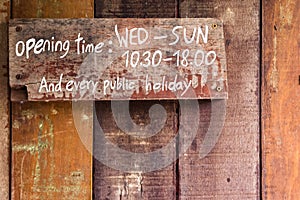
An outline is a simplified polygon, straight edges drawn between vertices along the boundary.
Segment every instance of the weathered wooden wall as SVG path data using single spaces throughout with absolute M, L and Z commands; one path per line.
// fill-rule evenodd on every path
M 224 20 L 224 25 L 229 71 L 228 75 L 229 91 L 229 99 L 227 104 L 225 128 L 216 146 L 210 154 L 205 159 L 199 160 L 199 150 L 210 122 L 211 112 L 211 103 L 206 101 L 199 101 L 201 114 L 200 129 L 196 140 L 185 156 L 174 165 L 172 170 L 168 168 L 170 177 L 176 174 L 175 183 L 174 199 L 259 199 L 259 73 L 259 0 L 238 2 L 234 1 L 189 1 L 185 0 L 178 4 L 174 1 L 161 4 L 167 6 L 165 14 L 151 12 L 146 14 L 149 8 L 152 12 L 157 6 L 157 12 L 161 9 L 156 1 L 116 1 L 112 3 L 96 1 L 96 17 L 172 17 L 176 16 L 185 17 L 216 17 Z M 126 175 L 107 168 L 95 161 L 94 170 L 94 194 L 101 199 L 110 194 L 120 194 L 116 183 L 121 181 L 121 177 Z M 114 120 L 110 113 L 105 111 L 100 118 L 110 121 Z M 107 129 L 111 132 L 116 132 L 120 130 L 112 124 Z M 143 109 L 142 102 L 136 102 L 135 110 Z M 99 103 L 96 107 L 100 113 L 105 104 Z M 126 196 L 134 198 L 135 189 Z M 180 124 L 188 129 L 191 124 Z M 164 195 L 161 199 L 173 199 Z M 109 191 L 102 195 L 101 190 Z M 102 176 L 101 172 L 110 175 Z M 193 112 L 188 118 L 193 118 Z M 114 188 L 109 186 L 113 182 Z M 177 110 L 181 108 L 176 104 Z
M 91 155 L 83 145 L 80 140 L 73 122 L 72 109 L 72 104 L 69 102 L 60 103 L 34 102 L 17 102 L 12 104 L 12 199 L 69 199 L 91 199 Z M 27 1 L 20 0 L 16 1 L 12 1 L 12 18 L 46 17 L 51 18 L 93 17 L 93 1 L 82 1 L 78 0 L 74 1 Z M 90 123 L 92 126 L 92 114 L 89 116 L 85 116 L 86 121 L 83 123 Z
M 209 123 L 210 102 L 199 102 L 203 116 L 199 135 L 187 154 L 175 164 L 157 173 L 142 175 L 147 180 L 161 181 L 160 176 L 164 173 L 168 186 L 161 194 L 161 199 L 171 199 L 180 194 L 182 199 L 259 199 L 259 135 L 259 0 L 241 1 L 224 1 L 218 0 L 208 1 L 184 0 L 179 4 L 175 1 L 118 1 L 96 1 L 96 17 L 218 17 L 224 20 L 228 65 L 229 98 L 227 105 L 225 129 L 212 153 L 204 159 L 198 160 L 198 151 Z M 295 0 L 262 1 L 263 11 L 262 97 L 262 182 L 262 198 L 267 200 L 300 199 L 299 153 L 300 143 L 298 134 L 299 130 L 299 80 L 299 14 L 300 2 Z M 78 169 L 78 163 L 70 163 L 69 160 L 75 159 L 73 152 L 83 155 L 79 159 L 76 155 L 76 160 L 82 162 L 82 169 L 85 169 L 84 180 L 89 178 L 89 171 L 90 155 L 78 150 L 83 148 L 79 143 L 73 123 L 70 103 L 14 103 L 12 114 L 12 140 L 13 144 L 12 193 L 13 199 L 19 199 L 22 190 L 23 199 L 38 199 L 39 189 L 46 189 L 50 193 L 43 193 L 40 199 L 57 195 L 54 191 L 59 188 L 67 195 L 71 194 L 81 199 L 75 190 L 81 187 L 87 192 L 91 187 L 87 182 L 82 185 L 82 174 Z M 93 17 L 93 1 L 87 1 L 30 1 L 12 1 L 12 17 Z M 121 191 L 112 186 L 132 182 L 134 188 L 128 193 L 122 193 L 121 197 L 136 197 L 141 194 L 148 198 L 156 189 L 151 183 L 141 191 L 136 181 L 139 175 L 122 173 L 95 162 L 94 169 L 94 193 L 95 197 L 104 198 L 111 193 L 115 195 Z M 2 173 L 0 179 L 1 188 L 0 193 L 1 198 L 8 199 L 8 118 L 7 96 L 1 95 L 1 149 L 1 161 L 0 168 Z M 5 75 L 7 62 L 6 39 L 5 34 L 9 8 L 7 0 L 0 0 L 1 46 L 0 64 L 1 76 L 1 91 L 7 91 Z M 99 120 L 105 121 L 112 118 L 108 102 L 103 102 L 96 105 Z M 174 113 L 173 118 L 178 119 L 178 104 L 169 102 L 166 105 L 168 113 Z M 46 164 L 45 160 L 55 163 L 55 168 L 43 168 L 48 175 L 37 176 L 42 165 Z M 140 102 L 134 102 L 135 114 L 144 111 Z M 112 135 L 119 129 L 114 125 L 107 126 L 107 133 Z M 173 134 L 171 127 L 176 125 L 176 119 L 174 125 L 169 125 L 167 133 Z M 59 174 L 52 180 L 50 175 L 55 172 Z M 58 145 L 63 145 L 66 150 L 62 150 Z M 57 152 L 53 158 L 51 150 Z M 48 135 L 40 137 L 39 133 Z M 56 139 L 50 140 L 54 134 Z M 42 187 L 46 185 L 55 187 Z
M 9 170 L 10 159 L 9 155 L 10 149 L 9 151 L 10 146 L 9 121 L 9 108 L 8 77 L 8 43 L 7 45 L 8 37 L 7 31 L 8 29 L 8 24 L 10 5 L 8 0 L 0 0 L 0 53 L 1 51 L 0 58 L 0 94 L 1 92 L 0 99 L 0 153 L 1 157 L 0 162 L 0 169 L 1 173 L 0 178 L 0 183 L 1 187 L 0 192 L 0 197 L 3 199 L 9 199 L 9 176 L 10 168 Z
M 260 50 L 259 46 L 260 0 L 254 0 L 241 1 L 231 0 L 227 1 L 219 0 L 206 1 L 188 0 L 180 1 L 179 12 L 180 10 L 180 17 L 213 17 L 222 19 L 224 23 L 224 29 L 226 44 L 226 48 L 228 71 L 228 97 L 226 112 L 226 119 L 223 131 L 216 145 L 210 154 L 205 158 L 200 160 L 198 152 L 208 128 L 210 121 L 210 109 L 211 103 L 201 102 L 201 118 L 199 134 L 186 155 L 179 160 L 179 165 L 180 177 L 179 182 L 181 199 L 237 199 L 259 199 L 259 99 Z M 190 119 L 193 115 L 191 112 Z
M 262 176 L 263 183 L 262 188 L 262 195 L 264 200 L 277 200 L 286 199 L 291 200 L 300 199 L 300 134 L 300 108 L 299 104 L 300 94 L 300 52 L 300 0 L 271 0 L 269 1 L 262 1 L 263 5 L 263 52 L 262 56 L 263 60 L 262 65 L 263 72 L 262 101 L 262 153 L 263 159 L 262 163 L 263 167 Z

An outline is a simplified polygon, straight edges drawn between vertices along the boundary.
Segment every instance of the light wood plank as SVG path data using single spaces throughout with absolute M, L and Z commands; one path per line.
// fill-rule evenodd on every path
M 300 2 L 297 0 L 273 0 L 269 1 L 262 1 L 263 3 L 263 64 L 262 109 L 262 139 L 263 173 L 262 177 L 263 181 L 262 188 L 263 200 L 300 199 L 300 138 L 299 134 L 300 130 L 300 109 L 299 105 L 300 91 L 299 81 L 300 69 L 300 59 L 299 55 L 300 43 Z

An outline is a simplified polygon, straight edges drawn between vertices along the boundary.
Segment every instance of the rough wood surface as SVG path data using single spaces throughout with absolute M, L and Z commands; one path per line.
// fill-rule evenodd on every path
M 73 117 L 70 107 L 71 103 L 37 103 L 27 103 L 23 104 L 13 103 L 12 129 L 13 133 L 12 150 L 12 161 L 13 165 L 12 174 L 12 199 L 91 199 L 91 157 L 89 152 L 83 145 L 74 126 Z M 88 119 L 83 123 L 88 123 Z
M 111 102 L 99 102 L 96 104 L 97 116 L 95 123 L 99 123 L 102 128 L 106 138 L 114 144 L 121 148 L 130 152 L 139 153 L 145 153 L 152 152 L 161 148 L 170 142 L 176 133 L 177 126 L 176 103 L 168 101 L 130 101 L 130 116 L 123 112 L 113 113 L 111 109 Z M 110 153 L 114 150 L 106 148 L 98 142 L 99 132 L 94 132 L 94 181 L 93 190 L 95 199 L 175 199 L 176 191 L 175 183 L 176 177 L 175 165 L 172 164 L 167 167 L 154 172 L 144 173 L 137 172 L 129 173 L 113 169 L 102 164 L 97 158 L 99 154 L 106 154 L 107 158 L 111 158 L 120 165 L 122 164 L 118 160 L 131 159 L 133 167 L 136 161 L 126 154 Z M 134 136 L 129 134 L 134 134 L 134 131 L 128 131 L 122 130 L 122 127 L 130 126 L 128 119 L 131 115 L 134 123 L 142 129 L 147 125 L 152 123 L 152 128 L 157 128 L 150 120 L 148 112 L 151 107 L 156 104 L 161 104 L 167 112 L 166 121 L 162 129 L 157 132 L 157 134 L 149 138 L 137 138 L 138 134 Z M 175 161 L 176 152 L 174 147 L 174 151 L 170 151 L 164 156 L 173 158 Z M 116 124 L 116 115 L 125 116 Z M 150 167 L 153 163 L 146 163 Z M 152 162 L 158 162 L 154 158 Z M 145 132 L 150 131 L 145 129 Z
M 22 19 L 10 21 L 10 84 L 13 89 L 27 87 L 29 100 L 49 100 L 94 99 L 98 100 L 111 99 L 125 99 L 129 97 L 133 99 L 172 99 L 176 98 L 191 99 L 227 98 L 227 86 L 225 45 L 222 21 L 214 19 L 121 19 L 116 18 L 112 19 L 62 19 L 30 20 Z M 29 56 L 16 56 L 16 44 L 20 41 L 26 42 L 29 38 L 41 38 L 51 41 L 53 36 L 55 36 L 54 42 L 59 41 L 70 41 L 69 51 L 57 52 L 47 51 L 37 55 L 31 51 Z M 123 36 L 126 28 L 144 28 L 150 35 L 145 44 L 124 46 L 120 47 L 114 25 L 118 25 L 118 31 Z M 81 53 L 79 56 L 76 41 L 79 33 L 87 43 L 95 45 L 102 41 L 104 45 L 102 53 Z M 78 81 L 93 81 L 98 83 L 94 93 L 92 88 L 78 91 L 66 91 L 66 85 L 71 80 Z M 44 89 L 39 91 L 42 77 L 46 76 L 46 80 L 51 81 L 56 84 L 60 81 L 60 74 L 63 74 L 61 91 L 53 91 L 49 92 Z M 182 26 L 187 29 L 187 36 L 194 35 L 193 42 L 189 44 L 184 41 L 183 30 L 176 30 L 181 40 L 175 45 L 169 45 L 177 40 L 171 30 L 177 26 Z M 118 77 L 123 84 L 123 78 L 133 83 L 133 89 L 121 89 L 111 88 L 106 85 L 107 81 L 114 83 Z M 129 50 L 139 52 L 138 66 L 126 66 L 126 57 L 124 53 Z M 162 62 L 154 61 L 160 65 L 154 68 L 151 64 L 144 67 L 148 61 L 145 52 L 149 52 L 151 61 L 157 51 L 162 52 Z M 200 61 L 213 50 L 216 54 L 216 60 L 211 64 Z M 170 82 L 175 81 L 179 84 L 187 83 L 189 87 L 183 87 L 174 92 L 169 88 Z M 205 44 L 197 30 L 200 26 L 203 32 L 208 27 L 208 40 Z M 182 55 L 185 50 L 189 51 L 185 66 Z M 168 86 L 165 88 L 153 89 L 157 83 Z M 181 50 L 180 57 L 173 55 L 177 50 Z M 156 36 L 169 36 L 164 39 L 155 39 Z M 66 53 L 65 58 L 59 58 Z M 195 65 L 201 62 L 201 66 Z
M 12 105 L 12 193 L 12 199 L 69 199 L 91 199 L 91 155 L 83 145 L 79 137 L 73 121 L 72 108 L 72 104 L 67 102 L 47 103 L 23 103 L 19 102 Z M 37 17 L 49 17 L 53 18 L 58 17 L 84 17 L 93 16 L 93 1 L 30 1 L 20 0 L 12 2 L 12 16 L 16 18 Z M 91 134 L 92 113 L 85 115 L 85 125 L 90 125 L 90 131 L 86 134 Z
M 0 179 L 0 183 L 1 187 L 0 192 L 0 197 L 3 199 L 9 199 L 9 174 L 10 170 L 9 167 L 10 159 L 9 152 L 10 144 L 9 140 L 10 136 L 9 125 L 9 108 L 8 77 L 8 40 L 7 33 L 8 29 L 9 9 L 10 11 L 9 1 L 5 0 L 0 0 L 0 60 L 0 89 L 1 93 L 0 98 L 0 152 L 1 156 L 0 163 L 0 172 L 1 170 Z
M 116 0 L 112 1 L 108 0 L 95 0 L 95 16 L 101 18 L 140 18 L 173 18 L 177 16 L 177 0 L 146 0 L 148 1 L 140 0 Z
M 262 188 L 263 200 L 300 199 L 300 165 L 299 160 L 300 142 L 299 131 L 300 118 L 299 97 L 300 91 L 299 87 L 300 63 L 299 51 L 300 47 L 300 14 L 300 2 L 297 0 L 282 0 L 278 1 L 273 0 L 269 1 L 263 1 L 263 71 L 262 102 L 262 131 L 263 172 L 262 176 L 263 180 Z
M 164 199 L 168 200 L 172 199 L 176 199 L 176 165 L 175 163 L 159 171 L 139 174 L 140 173 L 126 173 L 107 167 L 94 159 L 94 181 L 93 190 L 95 199 L 130 199 L 134 200 L 147 199 Z M 178 116 L 177 109 L 177 103 L 172 101 L 133 101 L 130 105 L 130 112 L 133 120 L 138 126 L 143 127 L 150 122 L 148 113 L 151 106 L 156 103 L 161 104 L 166 110 L 168 120 L 162 130 L 157 136 L 151 137 L 146 140 L 137 140 L 124 131 L 120 131 L 120 127 L 116 126 L 115 121 L 110 108 L 110 103 L 106 102 L 99 102 L 96 106 L 99 121 L 103 124 L 105 132 L 109 139 L 122 146 L 119 146 L 130 151 L 147 152 L 159 149 L 165 145 L 177 133 L 177 120 Z M 101 1 L 95 0 L 96 17 L 174 17 L 176 9 L 175 5 L 175 1 L 171 0 L 159 1 L 126 1 L 120 0 L 111 2 L 109 1 Z M 94 143 L 94 151 L 102 149 Z
M 200 101 L 200 126 L 197 138 L 192 145 L 187 154 L 179 160 L 179 171 L 180 199 L 225 199 L 259 199 L 259 38 L 259 0 L 239 1 L 232 0 L 226 1 L 217 0 L 209 1 L 183 0 L 180 4 L 180 17 L 212 17 L 222 19 L 224 23 L 228 72 L 228 97 L 226 111 L 226 119 L 224 128 L 215 147 L 212 150 L 204 159 L 199 159 L 199 151 L 212 119 L 211 107 L 213 103 Z M 187 127 L 191 126 L 188 123 L 180 125 Z M 192 112 L 188 118 L 195 116 Z
M 90 0 L 84 1 L 74 0 L 70 1 L 60 0 L 33 0 L 29 1 L 25 0 L 12 0 L 12 18 L 94 18 L 94 1 Z

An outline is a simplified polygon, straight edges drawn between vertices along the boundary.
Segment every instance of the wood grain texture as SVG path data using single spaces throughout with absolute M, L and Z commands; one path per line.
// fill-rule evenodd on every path
M 90 0 L 83 1 L 75 0 L 68 1 L 62 0 L 33 0 L 29 1 L 25 0 L 12 0 L 12 18 L 94 18 L 94 1 Z
M 221 1 L 219 0 L 207 1 L 185 0 L 180 2 L 180 17 L 214 17 L 223 20 L 226 44 L 226 52 L 228 68 L 228 93 L 229 97 L 227 101 L 225 125 L 216 145 L 210 153 L 203 159 L 199 159 L 199 151 L 211 121 L 211 109 L 212 103 L 208 102 L 200 102 L 200 126 L 197 138 L 192 145 L 187 154 L 179 160 L 179 167 L 180 177 L 179 181 L 180 189 L 180 199 L 225 199 L 259 199 L 259 86 L 259 0 L 239 1 L 230 0 L 228 1 Z M 180 125 L 190 127 L 189 123 Z M 191 114 L 188 118 L 192 118 L 193 114 Z
M 274 200 L 285 199 L 289 200 L 300 199 L 300 161 L 300 139 L 299 135 L 300 129 L 300 110 L 299 105 L 300 91 L 299 86 L 300 64 L 299 50 L 300 48 L 300 2 L 296 0 L 280 0 L 278 1 L 272 0 L 270 1 L 263 1 L 263 69 L 262 104 L 262 122 L 263 176 L 262 192 L 264 200 Z
M 8 29 L 9 9 L 10 11 L 9 1 L 5 0 L 0 0 L 0 60 L 0 89 L 1 93 L 0 98 L 0 152 L 1 156 L 0 163 L 0 172 L 1 170 L 0 179 L 0 183 L 1 187 L 0 192 L 0 197 L 3 199 L 9 199 L 9 173 L 10 171 L 9 166 L 10 161 L 9 151 L 10 145 L 9 138 L 10 140 L 9 121 L 9 108 L 8 77 L 8 37 L 7 33 Z
M 115 19 L 59 19 L 29 20 L 23 19 L 10 21 L 10 38 L 9 42 L 10 52 L 10 84 L 13 89 L 26 87 L 28 91 L 28 100 L 54 100 L 87 99 L 92 100 L 123 99 L 127 97 L 134 99 L 174 99 L 176 94 L 181 99 L 194 99 L 227 98 L 227 86 L 225 45 L 222 21 L 215 19 L 131 19 Z M 46 51 L 37 55 L 32 52 L 28 56 L 16 56 L 16 44 L 20 41 L 26 42 L 28 38 L 41 38 L 51 41 L 54 35 L 55 41 L 70 42 L 69 50 L 61 52 Z M 115 25 L 117 25 L 120 35 L 124 35 L 125 29 L 144 28 L 149 36 L 145 44 L 124 46 L 119 44 L 118 38 L 115 32 Z M 100 53 L 82 53 L 78 55 L 76 40 L 79 33 L 87 43 L 95 45 L 103 41 L 104 46 Z M 70 80 L 78 81 L 94 81 L 98 84 L 95 90 L 91 87 L 84 92 L 83 88 L 79 90 L 67 91 L 66 86 Z M 49 92 L 44 89 L 39 93 L 42 77 L 46 76 L 47 80 L 57 84 L 62 73 L 62 91 L 53 91 Z M 133 83 L 133 89 L 106 88 L 104 84 L 108 81 L 114 83 L 118 77 L 123 86 L 123 78 Z M 172 33 L 175 26 L 181 26 L 185 28 L 188 36 L 194 33 L 193 43 L 187 44 L 183 38 L 184 33 L 183 29 L 175 31 L 180 37 L 180 41 L 175 45 L 169 45 L 177 39 Z M 123 54 L 128 51 L 140 52 L 137 66 L 126 66 L 127 60 Z M 155 52 L 161 52 L 161 61 L 154 59 L 153 63 L 159 63 L 159 66 L 153 67 L 151 63 L 147 68 L 142 65 L 148 62 L 144 52 L 150 52 L 151 61 Z M 216 60 L 210 63 L 202 62 L 201 66 L 196 66 L 195 62 L 200 63 L 201 57 L 205 60 L 199 50 L 205 55 L 209 55 L 208 52 L 215 51 Z M 190 84 L 187 90 L 183 87 L 174 92 L 169 88 L 170 82 L 175 80 L 180 83 Z M 197 30 L 201 27 L 201 32 L 207 27 L 208 40 L 205 44 Z M 182 55 L 185 50 L 188 50 L 187 65 L 176 63 L 182 63 Z M 168 86 L 154 90 L 154 85 L 158 83 Z M 155 40 L 155 36 L 168 35 L 166 39 Z M 173 55 L 179 48 L 181 52 L 180 57 Z M 65 58 L 60 57 L 67 53 Z M 166 62 L 165 59 L 172 59 Z
M 112 1 L 108 0 L 95 0 L 95 16 L 101 18 L 172 18 L 176 17 L 177 13 L 177 0 L 146 0 L 148 1 L 140 0 L 116 0 Z
M 59 102 L 55 103 L 25 103 L 19 102 L 12 105 L 12 199 L 79 199 L 91 199 L 91 155 L 83 145 L 79 137 L 73 121 L 72 108 L 72 104 L 67 102 L 63 103 Z M 79 1 L 12 1 L 12 16 L 16 18 L 39 17 L 66 17 L 73 18 L 93 16 L 93 1 Z M 91 130 L 86 133 L 92 135 L 92 112 L 81 118 L 86 120 L 84 124 L 89 126 Z
M 103 131 L 106 138 L 118 147 L 130 152 L 139 153 L 149 153 L 164 147 L 175 136 L 177 127 L 176 104 L 171 101 L 130 101 L 130 116 L 126 116 L 125 112 L 112 112 L 111 107 L 111 102 L 96 102 L 97 116 L 95 123 L 99 123 Z M 120 165 L 119 160 L 131 160 L 133 167 L 137 164 L 132 157 L 126 154 L 111 153 L 116 147 L 108 149 L 102 145 L 96 137 L 100 137 L 98 132 L 94 132 L 94 196 L 96 200 L 105 199 L 175 199 L 176 192 L 175 183 L 176 176 L 175 165 L 171 165 L 167 167 L 154 172 L 145 173 L 141 173 L 137 170 L 136 172 L 128 173 L 111 168 L 104 165 L 97 160 L 97 155 L 106 154 L 106 159 L 111 158 Z M 163 106 L 167 113 L 166 120 L 162 129 L 156 134 L 149 138 L 139 138 L 140 135 L 129 128 L 128 132 L 123 128 L 131 126 L 128 120 L 131 116 L 134 123 L 142 130 L 147 125 L 151 124 L 153 129 L 157 129 L 156 125 L 159 122 L 151 122 L 148 113 L 149 109 L 156 104 Z M 174 159 L 176 155 L 176 147 L 171 151 L 164 155 L 167 159 L 170 157 Z M 122 116 L 120 120 L 116 123 L 116 115 Z M 150 167 L 153 163 L 146 163 Z M 153 159 L 152 162 L 159 162 Z M 145 132 L 151 131 L 146 129 Z M 134 136 L 129 134 L 137 134 Z
M 158 200 L 157 199 L 165 200 L 176 199 L 176 165 L 175 163 L 159 171 L 139 174 L 140 173 L 126 173 L 107 167 L 94 159 L 94 182 L 93 189 L 95 199 L 131 199 L 133 200 L 148 199 Z M 130 151 L 145 152 L 153 151 L 162 147 L 176 134 L 177 128 L 177 110 L 178 106 L 176 101 L 133 101 L 131 105 L 131 114 L 132 118 L 136 124 L 142 127 L 149 123 L 149 117 L 148 112 L 150 107 L 156 103 L 161 104 L 166 109 L 167 117 L 167 121 L 164 127 L 157 136 L 151 137 L 146 142 L 137 140 L 120 129 L 114 122 L 115 120 L 109 107 L 111 103 L 103 102 L 96 104 L 96 108 L 99 121 L 103 123 L 105 130 L 104 132 L 108 135 L 111 141 L 115 141 L 115 143 L 121 145 L 120 147 Z M 175 17 L 176 4 L 174 0 L 156 1 L 125 1 L 121 0 L 115 1 L 104 1 L 96 0 L 95 5 L 96 9 L 95 13 L 96 17 L 165 17 Z M 102 149 L 94 143 L 94 150 L 98 151 Z M 138 181 L 142 179 L 142 182 Z
M 40 103 L 36 102 L 23 104 L 13 103 L 12 129 L 13 133 L 12 150 L 12 160 L 13 166 L 12 173 L 13 177 L 12 184 L 12 195 L 13 199 L 91 199 L 91 157 L 89 152 L 83 145 L 74 126 L 72 111 L 70 102 L 60 103 Z M 88 118 L 83 122 L 88 124 Z

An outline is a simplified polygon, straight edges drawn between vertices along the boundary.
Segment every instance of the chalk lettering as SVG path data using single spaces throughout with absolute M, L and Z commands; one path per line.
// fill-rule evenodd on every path
M 129 30 L 128 29 L 126 26 L 124 35 L 120 35 L 120 33 L 116 24 L 115 26 L 115 33 L 119 42 L 119 47 L 123 47 L 124 44 L 124 47 L 128 47 L 129 43 L 131 45 L 140 45 L 144 44 L 147 40 L 149 36 L 148 32 L 146 29 L 142 28 L 133 28 Z

